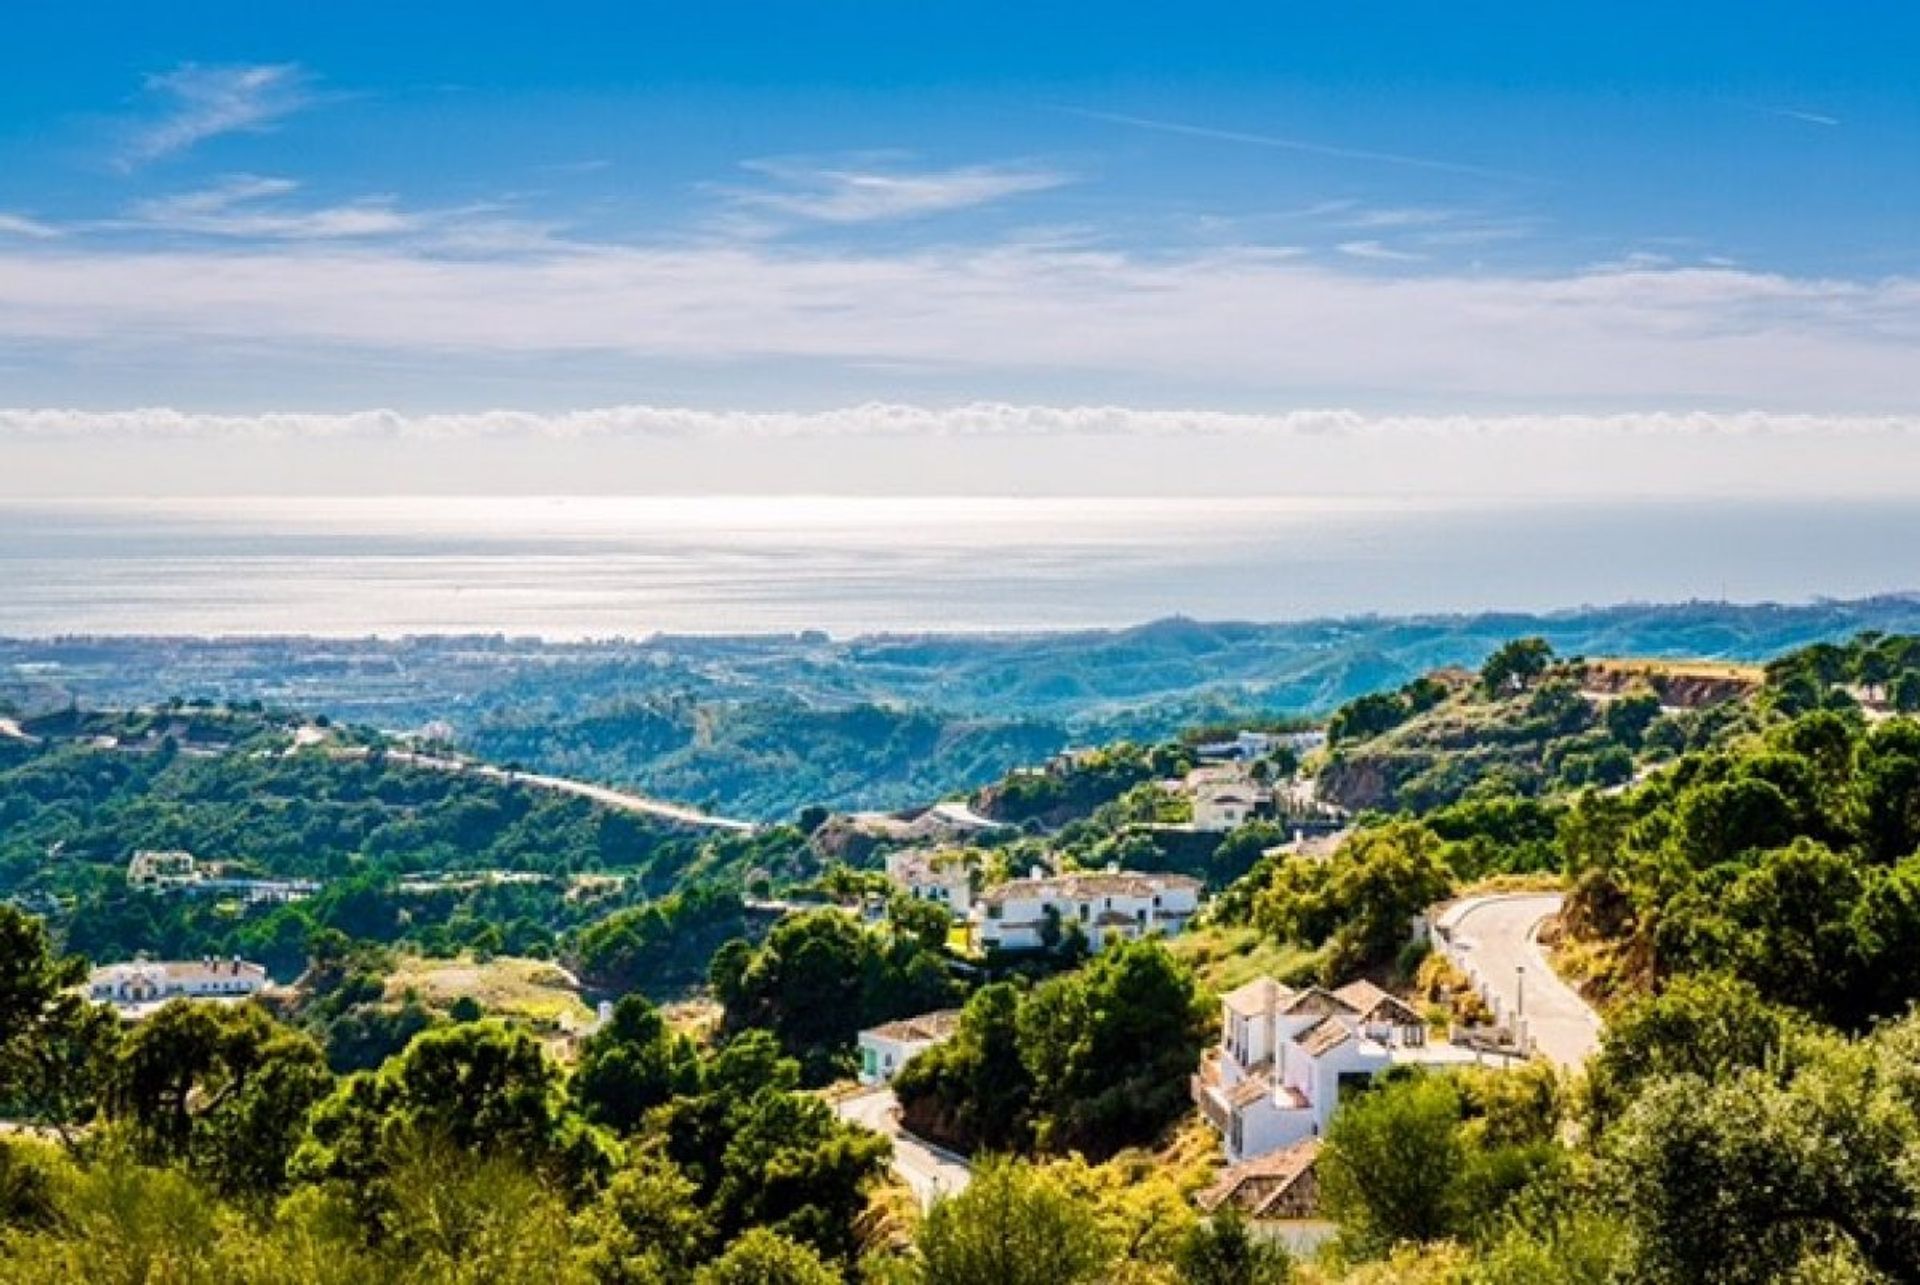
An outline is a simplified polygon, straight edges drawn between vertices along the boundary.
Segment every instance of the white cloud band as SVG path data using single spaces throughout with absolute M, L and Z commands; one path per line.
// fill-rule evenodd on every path
M 0 408 L 0 440 L 77 440 L 166 441 L 335 439 L 390 440 L 522 439 L 527 440 L 783 438 L 1195 437 L 1269 439 L 1329 438 L 1433 441 L 1504 438 L 1597 441 L 1628 439 L 1920 437 L 1920 415 L 1836 416 L 1750 412 L 1633 413 L 1608 415 L 1372 416 L 1349 410 L 1299 410 L 1269 414 L 1192 410 L 1152 410 L 1110 406 L 1045 406 L 979 402 L 947 408 L 875 402 L 824 411 L 758 412 L 627 405 L 547 414 L 512 410 L 412 415 L 381 409 L 335 414 L 288 412 L 228 416 L 155 407 L 114 411 Z
M 1706 405 L 1865 413 L 1912 409 L 1914 352 L 1920 349 L 1920 281 L 1800 278 L 1728 268 L 1597 270 L 1548 276 L 1347 272 L 1254 249 L 1163 255 L 1012 245 L 870 254 L 721 244 L 551 245 L 532 253 L 455 255 L 420 247 L 282 247 L 226 251 L 74 249 L 52 241 L 30 249 L 0 249 L 0 342 L 189 351 L 222 341 L 253 352 L 335 350 L 482 360 L 493 354 L 593 354 L 707 365 L 777 359 L 1071 378 L 1150 377 L 1233 391 L 1222 400 L 1378 402 L 1380 396 L 1460 407 L 1516 403 L 1579 410 Z

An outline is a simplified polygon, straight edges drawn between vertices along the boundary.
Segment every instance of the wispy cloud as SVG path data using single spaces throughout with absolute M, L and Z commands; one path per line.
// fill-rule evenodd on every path
M 53 239 L 61 235 L 61 230 L 53 225 L 19 214 L 0 211 L 0 237 L 13 237 L 37 240 Z
M 1394 249 L 1377 240 L 1352 240 L 1341 243 L 1336 247 L 1339 253 L 1356 259 L 1385 262 L 1405 262 L 1418 261 L 1425 257 L 1416 253 Z
M 1920 342 L 1920 279 L 1806 279 L 1741 269 L 1634 265 L 1559 273 L 1343 270 L 1331 263 L 1226 248 L 1150 255 L 1104 247 L 942 246 L 883 252 L 870 246 L 802 249 L 780 242 L 619 245 L 559 242 L 522 251 L 470 257 L 406 238 L 169 248 L 100 247 L 74 238 L 0 246 L 0 339 L 84 358 L 95 350 L 196 351 L 245 343 L 264 372 L 282 349 L 291 361 L 419 358 L 484 367 L 504 354 L 681 363 L 806 363 L 824 375 L 883 362 L 974 378 L 1070 380 L 1082 388 L 1153 377 L 1265 397 L 1371 389 L 1451 404 L 1526 401 L 1587 409 L 1683 404 L 1862 411 L 1912 407 L 1912 353 Z
M 1522 176 L 1494 168 L 1450 160 L 1332 144 L 1310 140 L 1248 131 L 1211 127 L 1176 121 L 1074 107 L 1065 107 L 1060 110 L 1083 119 L 1171 134 L 1342 159 L 1402 166 L 1488 178 L 1518 178 Z
M 316 240 L 390 235 L 416 229 L 422 220 L 393 208 L 390 197 L 368 197 L 342 204 L 303 209 L 261 204 L 292 194 L 300 187 L 294 180 L 236 174 L 209 188 L 146 200 L 133 206 L 134 221 L 156 229 L 230 238 Z
M 1742 102 L 1735 105 L 1751 112 L 1823 127 L 1836 127 L 1842 124 L 1841 119 L 1824 113 L 1784 106 L 1746 102 Z
M 147 77 L 145 84 L 148 93 L 162 101 L 159 115 L 137 126 L 118 159 L 126 169 L 190 149 L 203 141 L 226 134 L 261 130 L 311 103 L 310 77 L 295 63 L 214 67 L 189 64 Z
M 979 165 L 917 171 L 866 164 L 817 164 L 795 159 L 765 159 L 748 162 L 743 167 L 770 182 L 766 187 L 721 189 L 726 196 L 739 205 L 790 217 L 835 224 L 853 224 L 927 216 L 988 204 L 1019 195 L 1059 187 L 1071 181 L 1070 176 L 1052 170 L 1020 165 Z

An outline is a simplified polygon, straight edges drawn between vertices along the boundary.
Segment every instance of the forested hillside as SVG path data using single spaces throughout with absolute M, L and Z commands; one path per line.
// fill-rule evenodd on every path
M 151 714 L 59 716 L 25 722 L 18 736 L 0 740 L 0 892 L 49 913 L 70 948 L 105 961 L 144 951 L 169 956 L 245 954 L 286 979 L 301 970 L 315 929 L 334 929 L 353 939 L 439 951 L 473 948 L 548 955 L 564 950 L 572 932 L 625 907 L 704 881 L 742 883 L 745 870 L 800 878 L 815 868 L 801 837 L 778 829 L 756 836 L 715 836 L 499 777 L 424 768 L 388 751 L 375 734 L 318 729 L 290 716 L 203 709 Z M 307 880 L 319 885 L 308 899 L 289 904 L 186 889 L 164 894 L 129 887 L 128 860 L 139 850 L 183 850 L 219 879 Z M 673 949 L 656 933 L 654 964 L 664 966 Z M 696 977 L 705 969 L 703 955 L 678 973 Z
M 801 806 L 896 807 L 983 784 L 1064 744 L 1166 740 L 1184 727 L 1271 715 L 1324 714 L 1360 696 L 1397 687 L 1440 667 L 1477 665 L 1508 639 L 1538 635 L 1562 655 L 1676 657 L 1758 661 L 1813 642 L 1841 640 L 1865 630 L 1920 631 L 1920 600 L 1894 597 L 1785 606 L 1708 603 L 1622 606 L 1545 615 L 1501 614 L 1217 624 L 1175 618 L 1123 630 L 995 636 L 660 638 L 561 644 L 503 636 L 393 639 L 0 639 L 0 705 L 34 713 L 81 702 L 115 708 L 197 697 L 224 703 L 258 701 L 394 731 L 439 723 L 486 757 L 625 785 L 762 819 L 786 818 Z
M 1390 783 L 1331 853 L 1293 849 L 1270 821 L 1202 838 L 1168 819 L 1188 745 L 1116 745 L 1003 781 L 976 800 L 1022 823 L 954 853 L 991 881 L 1042 860 L 1070 868 L 1188 862 L 1217 892 L 1199 924 L 1180 937 L 1089 950 L 1069 933 L 1028 959 L 959 955 L 943 910 L 887 892 L 873 871 L 817 866 L 799 827 L 708 839 L 642 828 L 637 879 L 588 895 L 628 847 L 605 848 L 607 813 L 498 782 L 411 770 L 355 743 L 293 747 L 286 727 L 200 710 L 194 724 L 88 722 L 84 742 L 12 744 L 0 780 L 13 872 L 58 892 L 60 938 L 11 906 L 0 909 L 0 1105 L 51 1134 L 0 1138 L 0 1280 L 147 1281 L 156 1262 L 183 1279 L 225 1281 L 919 1282 L 923 1285 L 1279 1285 L 1906 1281 L 1918 1277 L 1920 969 L 1920 641 L 1872 634 L 1779 656 L 1763 668 L 1584 661 L 1532 636 L 1509 640 L 1477 667 L 1399 682 L 1337 711 L 1330 749 L 1298 766 L 1332 783 L 1371 760 Z M 1423 1007 L 1439 1035 L 1484 1015 L 1449 963 L 1409 933 L 1436 902 L 1517 881 L 1567 893 L 1547 948 L 1607 1019 L 1598 1054 L 1579 1070 L 1401 1067 L 1342 1099 L 1315 1162 L 1320 1205 L 1338 1233 L 1310 1257 L 1263 1245 L 1233 1214 L 1202 1218 L 1191 1201 L 1216 1173 L 1218 1141 L 1194 1127 L 1187 1082 L 1214 1033 L 1217 991 L 1264 970 L 1296 985 L 1372 979 Z M 262 853 L 337 881 L 307 903 L 223 918 L 234 932 L 297 915 L 303 936 L 247 943 L 306 953 L 303 992 L 279 1011 L 178 1004 L 127 1030 L 64 990 L 79 974 L 63 954 L 118 920 L 104 898 L 118 835 L 199 836 Z M 954 1038 L 910 1065 L 895 1084 L 910 1126 L 977 1159 L 971 1188 L 923 1215 L 886 1179 L 887 1145 L 807 1090 L 846 1076 L 863 1025 L 958 1006 Z M 567 1041 L 506 1010 L 390 994 L 389 977 L 428 975 L 402 951 L 452 951 L 470 972 L 501 948 L 556 953 L 620 1002 L 606 1026 Z M 469 851 L 554 882 L 446 889 L 447 915 L 399 900 L 398 876 Z M 690 984 L 704 973 L 712 1006 L 698 1021 L 658 1011 L 636 992 L 671 974 Z M 839 903 L 752 923 L 742 891 L 764 880 Z M 642 896 L 654 879 L 678 879 L 678 893 Z

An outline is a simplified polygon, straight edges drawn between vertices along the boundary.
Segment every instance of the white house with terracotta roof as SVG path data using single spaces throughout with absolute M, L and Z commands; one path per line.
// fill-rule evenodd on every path
M 187 961 L 136 960 L 95 968 L 87 984 L 87 996 L 96 1002 L 113 1006 L 125 1016 L 138 1017 L 174 999 L 207 999 L 234 1002 L 251 997 L 264 989 L 269 980 L 264 966 L 233 957 L 229 959 L 210 957 Z
M 1271 790 L 1251 781 L 1202 784 L 1191 792 L 1192 824 L 1196 830 L 1211 832 L 1229 832 L 1259 816 L 1271 814 L 1273 805 Z
M 957 1028 L 960 1010 L 942 1010 L 886 1023 L 859 1033 L 857 1041 L 861 1060 L 859 1079 L 864 1085 L 888 1082 L 906 1064 L 925 1050 L 950 1038 Z
M 969 918 L 974 941 L 980 948 L 1015 951 L 1041 949 L 1073 923 L 1096 952 L 1112 941 L 1135 939 L 1152 934 L 1177 935 L 1198 911 L 1202 884 L 1198 879 L 1176 874 L 1113 871 L 1077 872 L 1049 876 L 1038 874 L 997 885 L 978 896 Z
M 1425 1060 L 1426 1026 L 1417 1011 L 1371 983 L 1357 982 L 1331 991 L 1315 986 L 1296 990 L 1263 976 L 1224 996 L 1221 1044 L 1207 1056 L 1192 1083 L 1193 1096 L 1203 1115 L 1222 1133 L 1229 1162 L 1237 1164 L 1323 1135 L 1341 1098 L 1396 1061 Z
M 912 848 L 889 853 L 886 859 L 886 873 L 891 882 L 912 897 L 942 905 L 958 918 L 965 918 L 973 905 L 972 872 L 963 850 Z

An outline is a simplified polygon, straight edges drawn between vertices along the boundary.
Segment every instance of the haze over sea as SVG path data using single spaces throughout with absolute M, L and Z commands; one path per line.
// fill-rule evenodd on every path
M 1441 502 L 1394 499 L 616 498 L 405 497 L 0 502 L 0 635 L 293 633 L 344 636 L 497 631 L 562 639 L 671 632 L 1002 630 L 1124 625 L 1175 613 L 1210 619 L 1278 620 L 1328 615 L 1552 609 L 1619 602 L 1705 598 L 1744 601 L 1848 597 L 1920 588 L 1920 501 Z

